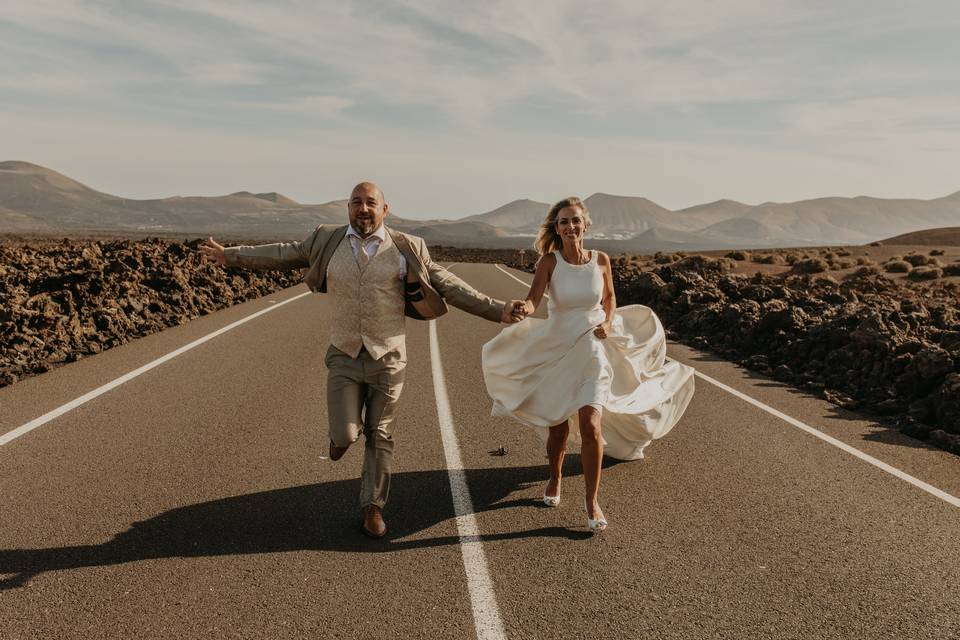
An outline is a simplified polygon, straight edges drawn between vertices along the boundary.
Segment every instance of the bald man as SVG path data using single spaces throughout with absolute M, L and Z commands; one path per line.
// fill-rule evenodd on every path
M 511 323 L 523 318 L 522 301 L 501 302 L 479 292 L 432 260 L 423 239 L 388 228 L 383 224 L 389 210 L 382 191 L 372 182 L 362 182 L 353 189 L 348 205 L 349 225 L 321 225 L 302 242 L 247 246 L 223 247 L 210 238 L 200 249 L 205 257 L 222 265 L 268 270 L 308 268 L 304 280 L 312 291 L 327 293 L 335 313 L 331 328 L 331 343 L 326 354 L 330 460 L 339 460 L 362 433 L 365 437 L 360 500 L 363 533 L 377 539 L 387 534 L 382 512 L 388 499 L 394 443 L 393 428 L 406 365 L 405 316 L 428 320 L 447 312 L 446 302 L 470 313 L 497 322 Z

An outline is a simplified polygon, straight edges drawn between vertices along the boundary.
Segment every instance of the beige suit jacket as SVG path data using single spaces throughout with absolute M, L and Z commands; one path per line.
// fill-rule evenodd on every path
M 415 278 L 420 284 L 425 299 L 414 312 L 407 303 L 407 315 L 427 319 L 442 315 L 448 310 L 445 301 L 467 312 L 496 322 L 500 321 L 504 302 L 484 295 L 431 259 L 425 241 L 421 238 L 394 230 L 388 229 L 407 262 L 408 279 Z M 226 265 L 263 270 L 286 270 L 300 268 L 308 269 L 304 281 L 313 292 L 327 292 L 327 266 L 336 248 L 346 235 L 347 227 L 343 225 L 319 225 L 303 242 L 277 243 L 254 246 L 238 246 L 225 248 Z

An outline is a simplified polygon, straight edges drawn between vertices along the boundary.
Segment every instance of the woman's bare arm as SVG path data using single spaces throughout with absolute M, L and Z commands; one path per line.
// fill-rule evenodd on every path
M 602 300 L 602 304 L 605 314 L 605 321 L 593 331 L 598 338 L 606 338 L 610 333 L 612 329 L 612 323 L 616 306 L 616 298 L 613 284 L 611 263 L 609 258 L 604 252 L 599 252 L 598 257 L 598 264 L 603 269 L 604 289 Z
M 556 256 L 553 254 L 548 254 L 541 257 L 538 262 L 533 281 L 527 296 L 524 302 L 524 314 L 529 315 L 533 314 L 539 305 L 542 299 L 548 285 L 553 271 L 556 265 Z

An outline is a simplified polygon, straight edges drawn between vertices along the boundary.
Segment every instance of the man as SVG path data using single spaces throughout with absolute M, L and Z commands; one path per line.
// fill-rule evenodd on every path
M 406 359 L 404 315 L 425 319 L 437 317 L 447 310 L 445 302 L 492 321 L 511 323 L 522 318 L 522 301 L 502 302 L 484 295 L 431 260 L 424 240 L 383 226 L 389 208 L 380 189 L 372 182 L 362 182 L 353 189 L 348 205 L 349 225 L 321 225 L 302 242 L 249 246 L 223 247 L 210 238 L 200 249 L 205 257 L 222 265 L 259 269 L 308 269 L 304 279 L 312 291 L 327 293 L 337 314 L 331 326 L 331 344 L 326 354 L 330 460 L 339 460 L 363 432 L 365 440 L 360 499 L 363 530 L 369 537 L 380 538 L 387 532 L 382 513 L 389 492 L 393 446 L 393 426 L 403 382 Z

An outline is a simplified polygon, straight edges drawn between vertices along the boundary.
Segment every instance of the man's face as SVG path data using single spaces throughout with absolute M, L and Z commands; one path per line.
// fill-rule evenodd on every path
M 382 193 L 378 187 L 371 183 L 361 183 L 354 188 L 348 203 L 349 222 L 362 237 L 367 237 L 379 228 L 387 214 L 388 206 L 385 202 Z

